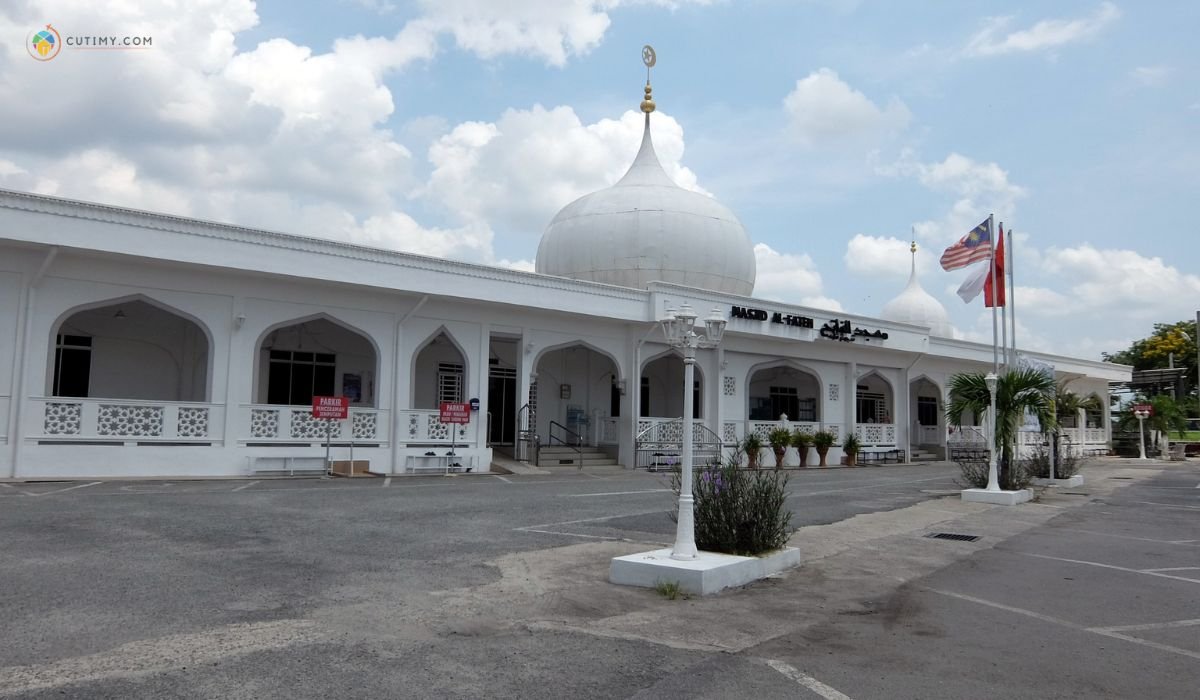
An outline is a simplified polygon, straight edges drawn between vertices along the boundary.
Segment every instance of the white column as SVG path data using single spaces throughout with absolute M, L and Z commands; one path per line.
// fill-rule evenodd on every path
M 856 361 L 847 362 L 846 369 L 845 385 L 839 396 L 845 402 L 844 409 L 844 430 L 846 435 L 855 434 L 856 426 L 856 415 L 857 379 L 858 373 Z
M 678 560 L 690 560 L 697 558 L 697 550 L 694 538 L 693 457 L 691 418 L 693 406 L 693 383 L 696 348 L 690 345 L 683 348 L 684 354 L 684 382 L 682 448 L 681 483 L 676 538 L 671 557 Z
M 473 420 L 477 420 L 476 433 L 477 437 L 475 447 L 479 449 L 487 449 L 488 399 L 490 367 L 490 324 L 485 323 L 480 325 L 479 357 L 476 374 L 476 387 L 473 395 L 465 398 L 478 398 L 480 405 L 479 411 L 473 416 Z M 476 467 L 481 471 L 485 470 L 485 465 L 481 464 Z

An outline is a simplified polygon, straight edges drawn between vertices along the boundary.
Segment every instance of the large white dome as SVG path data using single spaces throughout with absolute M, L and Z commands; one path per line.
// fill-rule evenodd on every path
M 922 288 L 917 278 L 915 263 L 916 246 L 914 242 L 913 247 L 913 264 L 909 282 L 903 291 L 883 307 L 881 317 L 886 320 L 928 327 L 933 336 L 953 338 L 953 329 L 950 323 L 946 309 L 940 302 Z
M 732 212 L 712 198 L 678 187 L 663 170 L 652 145 L 648 117 L 640 150 L 628 172 L 613 186 L 581 197 L 563 208 L 550 222 L 540 242 L 536 259 L 536 272 L 643 289 L 652 281 L 663 281 L 699 288 L 747 296 L 752 293 L 757 272 L 753 247 L 747 233 Z

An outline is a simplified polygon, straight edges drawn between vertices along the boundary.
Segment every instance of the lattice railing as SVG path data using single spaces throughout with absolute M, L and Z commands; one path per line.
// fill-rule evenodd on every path
M 95 440 L 121 442 L 210 442 L 223 439 L 224 405 L 216 404 L 113 399 L 53 397 L 38 397 L 31 400 L 40 409 L 41 417 L 35 438 L 67 441 L 78 440 Z

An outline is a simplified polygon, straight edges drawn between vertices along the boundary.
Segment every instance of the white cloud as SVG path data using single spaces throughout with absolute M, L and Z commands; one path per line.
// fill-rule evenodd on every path
M 803 144 L 812 146 L 847 140 L 873 139 L 903 130 L 911 120 L 911 114 L 903 102 L 893 97 L 884 109 L 879 107 L 862 93 L 841 80 L 835 72 L 827 68 L 822 68 L 797 81 L 795 88 L 784 99 L 785 110 L 789 116 L 792 134 Z
M 637 151 L 643 133 L 644 115 L 628 110 L 619 120 L 605 119 L 585 125 L 570 106 L 547 109 L 537 105 L 529 110 L 507 109 L 495 123 L 466 122 L 456 126 L 430 146 L 429 158 L 435 169 L 421 195 L 438 203 L 463 221 L 489 221 L 495 229 L 538 235 L 558 210 L 580 196 L 613 184 L 627 169 Z M 676 119 L 656 111 L 651 120 L 655 149 L 666 171 L 680 186 L 699 191 L 694 173 L 680 164 L 684 149 L 683 131 Z
M 1171 73 L 1170 66 L 1158 65 L 1156 66 L 1145 66 L 1137 67 L 1130 72 L 1130 76 L 1137 82 L 1146 87 L 1160 87 L 1166 84 Z
M 843 260 L 848 270 L 852 273 L 866 277 L 877 278 L 907 279 L 911 271 L 912 258 L 911 247 L 912 241 L 893 237 L 873 236 L 862 234 L 857 234 L 848 241 Z M 935 262 L 939 254 L 931 249 L 919 246 L 916 261 L 920 275 L 932 272 L 936 267 Z
M 491 0 L 420 0 L 425 21 L 438 30 L 452 35 L 458 47 L 484 58 L 492 58 L 505 54 L 521 54 L 541 58 L 551 65 L 563 66 L 569 57 L 586 54 L 599 45 L 611 23 L 609 12 L 622 5 L 649 4 L 672 8 L 691 3 L 706 4 L 708 0 L 561 0 L 554 2 L 539 0 L 508 0 L 502 3 Z
M 1084 308 L 1124 317 L 1163 320 L 1185 317 L 1194 312 L 1195 299 L 1200 298 L 1200 276 L 1185 273 L 1156 257 L 1146 257 L 1132 250 L 1101 249 L 1085 244 L 1077 247 L 1048 249 L 1043 256 L 1043 270 L 1068 284 L 1072 301 Z
M 911 151 L 905 151 L 894 164 L 876 166 L 876 172 L 884 176 L 913 178 L 932 191 L 946 193 L 957 197 L 943 218 L 916 222 L 915 229 L 918 237 L 935 247 L 946 245 L 960 238 L 982 221 L 990 213 L 995 213 L 999 222 L 1014 212 L 1017 201 L 1026 195 L 1025 189 L 1011 182 L 1006 171 L 995 162 L 983 163 L 957 153 L 951 153 L 943 161 L 928 163 L 920 162 Z
M 812 258 L 807 254 L 795 254 L 778 252 L 766 244 L 758 243 L 754 248 L 756 258 L 757 274 L 754 292 L 756 297 L 842 312 L 842 305 L 836 300 L 823 295 L 823 280 Z
M 1085 18 L 1041 20 L 1029 28 L 1005 33 L 1012 21 L 1011 17 L 990 18 L 982 30 L 972 37 L 963 52 L 969 56 L 989 56 L 1020 52 L 1030 52 L 1056 48 L 1069 44 L 1093 38 L 1122 15 L 1120 11 L 1112 2 L 1103 2 L 1094 14 Z
M 1081 306 L 1076 300 L 1052 289 L 1041 287 L 1018 286 L 1013 296 L 1014 304 L 1020 308 L 1020 313 L 1048 317 L 1057 317 L 1069 315 L 1078 312 Z

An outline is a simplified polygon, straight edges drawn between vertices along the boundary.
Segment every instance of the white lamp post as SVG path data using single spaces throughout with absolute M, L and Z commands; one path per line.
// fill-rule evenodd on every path
M 719 344 L 727 322 L 719 308 L 714 308 L 711 315 L 704 320 L 705 332 L 697 335 L 694 326 L 697 316 L 686 302 L 679 310 L 669 309 L 661 322 L 666 342 L 672 347 L 682 349 L 684 360 L 684 387 L 683 396 L 681 485 L 678 512 L 676 538 L 671 557 L 677 560 L 691 560 L 697 557 L 694 533 L 693 467 L 692 463 L 693 439 L 692 425 L 694 368 L 697 348 L 712 348 Z
M 1139 446 L 1140 460 L 1147 460 L 1145 448 L 1144 431 L 1144 420 L 1150 415 L 1148 411 L 1142 410 L 1135 410 L 1134 414 L 1138 420 L 1139 424 Z
M 998 457 L 998 417 L 996 413 L 996 389 L 999 377 L 994 373 L 989 372 L 984 378 L 989 391 L 992 436 L 989 454 L 989 466 L 987 491 L 997 492 L 1001 490 L 998 481 L 997 461 Z

